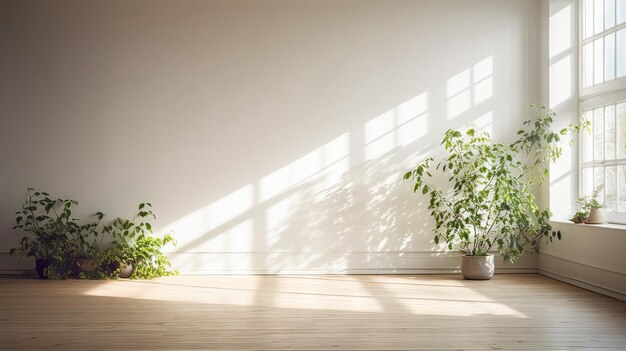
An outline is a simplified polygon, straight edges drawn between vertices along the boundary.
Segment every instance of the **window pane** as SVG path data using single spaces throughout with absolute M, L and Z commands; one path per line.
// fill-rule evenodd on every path
M 599 84 L 603 82 L 604 75 L 603 71 L 604 61 L 603 55 L 604 55 L 603 39 L 602 38 L 594 40 L 594 84 Z
M 617 105 L 616 111 L 617 123 L 617 158 L 626 158 L 626 101 Z
M 603 143 L 604 137 L 604 133 L 603 108 L 597 108 L 594 110 L 593 123 L 593 138 L 594 152 L 593 161 L 599 161 L 604 160 L 604 147 Z
M 593 161 L 593 123 L 591 126 L 591 130 L 587 132 L 588 131 L 583 131 L 584 146 L 583 157 L 583 162 L 589 162 Z M 584 119 L 591 122 L 593 120 L 592 118 L 593 110 L 589 110 L 584 112 Z
M 593 42 L 584 45 L 583 50 L 584 69 L 583 76 L 583 87 L 589 87 L 593 85 Z
M 598 34 L 604 30 L 604 0 L 594 0 L 594 34 Z
M 604 135 L 605 153 L 604 155 L 606 160 L 611 160 L 615 159 L 616 143 L 616 136 L 615 113 L 615 105 L 610 105 L 605 108 L 604 117 Z
M 594 167 L 594 186 L 593 190 L 598 192 L 598 198 L 597 198 L 600 203 L 604 202 L 604 181 L 605 183 L 604 168 L 602 167 Z
M 615 35 L 616 34 L 612 33 L 604 37 L 604 80 L 607 81 L 615 79 Z
M 616 211 L 617 182 L 616 184 L 616 166 L 606 167 L 605 192 L 605 204 L 608 211 Z
M 605 17 L 604 22 L 605 20 L 605 29 L 607 29 L 612 28 L 615 24 L 615 0 L 606 0 L 604 5 Z
M 617 56 L 617 60 L 616 77 L 620 77 L 626 75 L 626 29 L 621 29 L 617 34 L 616 46 Z
M 617 0 L 617 7 L 616 11 L 617 17 L 617 24 L 622 24 L 620 23 L 626 22 L 626 0 Z
M 583 196 L 591 196 L 593 191 L 593 167 L 589 167 L 584 169 L 583 174 L 584 177 L 583 182 Z
M 583 38 L 587 38 L 594 34 L 593 33 L 593 0 L 585 0 L 584 8 L 585 20 L 584 29 L 584 33 Z

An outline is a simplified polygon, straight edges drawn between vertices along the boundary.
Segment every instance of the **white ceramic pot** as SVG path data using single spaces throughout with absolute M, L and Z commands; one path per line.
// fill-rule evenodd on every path
M 602 208 L 591 208 L 590 211 L 589 215 L 585 223 L 590 224 L 601 224 L 605 223 L 604 209 Z
M 119 267 L 120 269 L 120 278 L 128 278 L 132 275 L 133 271 L 133 267 L 132 264 L 120 263 Z
M 493 275 L 495 270 L 494 257 L 493 255 L 481 256 L 470 256 L 464 255 L 462 259 L 461 269 L 463 277 L 470 280 L 486 280 L 490 279 Z

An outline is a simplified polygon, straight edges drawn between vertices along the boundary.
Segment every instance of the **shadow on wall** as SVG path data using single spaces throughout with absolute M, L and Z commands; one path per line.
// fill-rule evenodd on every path
M 427 155 L 440 152 L 436 145 L 444 129 L 472 124 L 483 130 L 492 131 L 492 112 L 485 104 L 493 94 L 492 80 L 493 58 L 490 56 L 449 79 L 447 83 L 448 107 L 454 110 L 447 118 L 455 120 L 440 131 L 429 131 L 429 94 L 425 91 L 372 119 L 359 128 L 345 133 L 283 167 L 237 190 L 205 207 L 196 210 L 165 226 L 164 230 L 174 229 L 180 243 L 171 253 L 173 264 L 183 272 L 209 273 L 213 272 L 270 273 L 308 272 L 332 273 L 347 272 L 372 272 L 378 269 L 401 271 L 420 266 L 420 259 L 440 255 L 444 248 L 431 242 L 432 221 L 427 212 L 426 198 L 412 195 L 410 183 L 402 180 L 402 175 Z
M 331 272 L 344 272 L 366 267 L 381 267 L 401 269 L 411 265 L 403 261 L 403 254 L 416 250 L 412 244 L 415 236 L 426 238 L 430 228 L 428 222 L 424 221 L 423 206 L 415 206 L 416 199 L 410 196 L 410 184 L 401 181 L 400 176 L 406 168 L 402 149 L 397 149 L 374 160 L 366 161 L 346 171 L 337 183 L 322 193 L 315 193 L 316 183 L 305 184 L 295 197 L 286 199 L 288 203 L 281 214 L 282 218 L 267 225 L 267 247 L 270 254 L 267 258 L 268 267 L 277 272 L 293 269 L 305 269 L 316 266 Z M 289 255 L 302 252 L 306 254 Z

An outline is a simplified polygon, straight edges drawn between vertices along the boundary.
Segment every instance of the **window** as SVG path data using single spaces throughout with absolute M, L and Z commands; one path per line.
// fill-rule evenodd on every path
M 580 42 L 580 108 L 584 118 L 591 122 L 591 133 L 583 133 L 581 139 L 580 196 L 590 196 L 594 190 L 599 190 L 599 200 L 605 203 L 609 222 L 626 223 L 626 0 L 581 0 Z
M 582 61 L 583 73 L 581 79 L 583 88 L 591 87 L 626 76 L 626 0 L 583 0 L 583 24 L 581 29 L 582 45 Z

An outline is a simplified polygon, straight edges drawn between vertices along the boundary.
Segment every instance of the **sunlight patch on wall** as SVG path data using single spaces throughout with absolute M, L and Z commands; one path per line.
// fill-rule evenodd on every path
M 220 235 L 212 236 L 194 246 L 192 250 L 219 252 L 244 252 L 253 251 L 253 222 L 251 219 L 247 219 L 242 222 L 236 224 L 231 227 L 227 228 L 220 232 Z
M 428 133 L 428 92 L 423 92 L 376 117 L 369 121 L 364 126 L 365 150 L 365 160 L 371 160 L 380 157 L 397 147 L 404 147 L 416 141 Z
M 259 182 L 259 196 L 261 202 L 266 201 L 280 194 L 304 181 L 309 180 L 314 177 L 319 178 L 326 177 L 332 179 L 336 179 L 338 175 L 347 170 L 348 164 L 346 160 L 349 153 L 349 133 L 345 133 L 285 166 L 262 178 Z
M 577 78 L 578 74 L 576 47 L 576 34 L 577 26 L 572 5 L 567 5 L 549 17 L 549 76 L 548 107 L 554 109 L 568 102 L 577 104 L 577 101 L 569 101 L 575 98 L 575 93 L 578 88 Z M 576 181 L 572 166 L 573 165 L 574 151 L 571 147 L 564 147 L 562 156 L 555 162 L 549 165 L 549 206 L 554 218 L 565 219 L 571 215 L 572 205 L 576 197 Z M 573 106 L 574 112 L 578 106 Z M 557 125 L 561 122 L 557 118 Z
M 571 4 L 549 17 L 549 57 L 550 61 L 549 74 L 549 107 L 554 108 L 572 97 L 572 92 L 575 84 L 573 78 L 577 73 L 573 57 L 573 36 L 574 24 Z
M 397 146 L 394 130 L 396 126 L 395 108 L 391 110 L 387 111 L 367 122 L 364 127 L 365 139 L 366 144 L 365 149 L 365 159 L 374 159 L 390 151 Z
M 300 201 L 301 197 L 299 193 L 295 193 L 285 198 L 271 206 L 265 211 L 265 222 L 266 242 L 269 247 L 276 245 L 281 239 L 283 233 L 287 227 L 288 220 L 298 202 Z
M 549 56 L 552 58 L 561 53 L 567 50 L 572 46 L 570 45 L 571 39 L 571 6 L 567 6 L 549 18 Z
M 491 57 L 488 57 L 473 66 L 473 76 L 472 78 L 474 86 L 473 87 L 473 105 L 476 105 L 490 98 L 493 94 L 493 81 L 492 76 L 493 70 L 492 65 L 493 65 Z
M 576 198 L 576 194 L 571 194 L 571 190 L 574 185 L 573 183 L 571 162 L 573 155 L 573 149 L 570 147 L 563 147 L 562 154 L 560 158 L 557 161 L 550 165 L 549 181 L 550 202 L 550 209 L 553 213 L 553 217 L 559 219 L 568 219 L 571 213 L 571 204 L 572 198 Z
M 426 135 L 428 128 L 428 96 L 427 92 L 425 92 L 399 105 L 396 110 L 397 128 L 397 142 L 399 146 L 405 147 Z
M 493 136 L 493 113 L 494 112 L 490 111 L 481 116 L 474 120 L 473 124 L 481 131 L 486 132 Z
M 447 83 L 447 94 L 448 98 L 447 107 L 448 119 L 451 119 L 470 109 L 472 104 L 471 99 L 471 74 L 469 69 L 464 70 L 464 71 L 449 79 Z
M 550 66 L 549 73 L 550 86 L 549 87 L 549 104 L 550 108 L 554 108 L 571 97 L 572 83 L 572 67 L 571 56 L 569 55 Z
M 447 106 L 447 119 L 453 119 L 465 112 L 470 110 L 470 108 L 479 104 L 485 101 L 493 96 L 493 57 L 489 56 L 473 65 L 472 67 L 464 70 L 449 79 L 446 84 Z
M 249 184 L 227 195 L 207 206 L 194 211 L 166 226 L 167 230 L 171 229 L 176 233 L 182 233 L 182 235 L 177 235 L 178 247 L 183 246 L 215 230 L 229 222 L 234 220 L 252 208 L 253 204 L 253 184 Z M 251 229 L 245 229 L 252 226 L 243 226 L 243 223 L 238 226 L 228 230 L 234 230 L 243 238 L 251 236 Z M 208 245 L 209 247 L 228 245 L 223 242 L 216 242 L 211 243 L 208 239 L 201 245 Z

